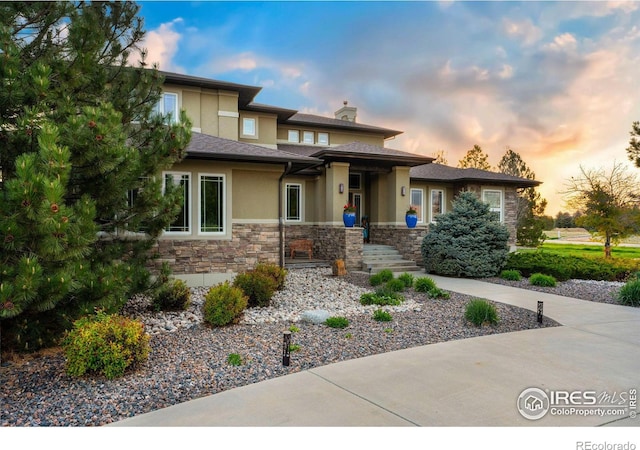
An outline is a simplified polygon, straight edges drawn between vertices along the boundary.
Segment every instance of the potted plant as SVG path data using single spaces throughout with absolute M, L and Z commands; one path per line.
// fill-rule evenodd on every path
M 343 208 L 343 220 L 345 227 L 354 227 L 354 226 L 356 219 L 356 208 L 353 204 L 347 203 Z
M 418 218 L 417 213 L 417 209 L 411 205 L 409 205 L 409 209 L 407 211 L 405 215 L 405 220 L 408 228 L 415 228 L 417 224 Z

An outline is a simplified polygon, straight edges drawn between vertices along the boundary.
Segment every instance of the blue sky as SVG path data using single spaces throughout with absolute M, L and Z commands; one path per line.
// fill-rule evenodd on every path
M 423 1 L 401 2 L 286 2 L 141 1 L 140 15 L 144 18 L 149 62 L 159 62 L 160 69 L 263 87 L 254 101 L 331 117 L 345 99 L 358 109 L 358 122 L 401 130 L 405 133 L 386 143 L 387 147 L 428 155 L 443 149 L 449 165 L 455 166 L 469 149 L 480 144 L 495 167 L 508 147 L 519 153 L 543 183 L 540 193 L 549 200 L 548 215 L 565 209 L 560 193 L 567 178 L 578 175 L 580 167 L 610 169 L 614 161 L 625 163 L 632 121 L 640 120 L 640 2 L 439 2 Z

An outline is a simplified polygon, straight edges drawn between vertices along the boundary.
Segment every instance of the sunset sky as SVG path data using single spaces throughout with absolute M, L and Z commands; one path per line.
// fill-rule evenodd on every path
M 456 1 L 368 2 L 232 2 L 142 1 L 140 14 L 144 19 L 149 62 L 159 62 L 159 69 L 263 87 L 254 101 L 331 117 L 345 100 L 358 109 L 358 122 L 405 131 L 385 146 L 431 156 L 441 149 L 452 167 L 476 144 L 480 145 L 494 167 L 509 147 L 518 152 L 543 184 L 539 190 L 549 203 L 546 213 L 553 216 L 566 208 L 559 192 L 568 178 L 579 175 L 580 167 L 610 169 L 615 162 L 626 163 L 632 121 L 640 120 L 640 2 L 460 2 Z M 640 172 L 629 164 L 629 172 Z

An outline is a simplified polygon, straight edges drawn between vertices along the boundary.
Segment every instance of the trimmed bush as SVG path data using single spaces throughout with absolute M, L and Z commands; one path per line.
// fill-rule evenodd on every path
M 286 269 L 282 268 L 278 265 L 269 263 L 260 263 L 255 267 L 254 271 L 271 277 L 275 282 L 276 286 L 276 290 L 282 290 L 284 287 L 287 273 Z
M 393 320 L 392 315 L 386 311 L 379 309 L 374 311 L 373 315 L 373 319 L 376 321 L 381 322 L 388 322 Z
M 522 277 L 520 272 L 518 270 L 506 269 L 507 270 L 503 270 L 500 274 L 500 278 L 507 280 L 516 281 L 520 281 Z
M 325 322 L 326 325 L 332 328 L 346 328 L 349 324 L 349 322 L 347 318 L 338 316 L 333 316 L 335 317 L 329 317 Z
M 499 319 L 495 306 L 483 299 L 472 299 L 467 305 L 465 311 L 465 318 L 470 322 L 477 326 L 481 326 L 485 323 L 493 325 L 497 324 Z
M 413 287 L 414 281 L 414 276 L 411 274 L 406 272 L 397 277 L 401 281 L 402 281 L 407 289 Z
M 448 276 L 465 277 L 488 277 L 497 275 L 503 267 L 508 254 L 508 245 L 509 233 L 507 227 L 498 221 L 495 213 L 491 212 L 488 204 L 484 203 L 472 192 L 465 191 L 459 194 L 452 203 L 452 210 L 444 214 L 438 215 L 422 242 L 421 251 L 426 272 Z
M 248 302 L 248 298 L 240 288 L 233 286 L 227 281 L 210 288 L 205 297 L 203 307 L 204 321 L 215 326 L 224 326 L 232 323 L 236 323 L 247 306 Z
M 620 290 L 618 294 L 618 302 L 624 305 L 637 307 L 640 306 L 640 279 L 637 278 L 627 282 Z
M 152 308 L 158 311 L 186 310 L 190 303 L 190 298 L 191 292 L 185 282 L 179 279 L 175 279 L 165 284 L 158 292 L 152 301 Z
M 406 287 L 404 282 L 402 280 L 396 279 L 392 279 L 388 281 L 387 281 L 385 285 L 385 288 L 390 291 L 395 292 L 400 292 L 404 291 Z
M 234 280 L 233 285 L 241 289 L 248 298 L 248 307 L 268 307 L 277 286 L 277 282 L 271 276 L 261 272 L 249 271 L 237 275 Z
M 144 326 L 141 322 L 116 315 L 110 315 L 100 312 L 95 316 L 82 318 L 74 322 L 73 328 L 64 335 L 62 345 L 67 362 L 66 373 L 71 376 L 81 376 L 88 372 L 102 373 L 108 380 L 123 376 L 126 369 L 147 360 L 149 352 L 149 335 L 144 332 Z
M 544 287 L 556 287 L 556 280 L 553 276 L 547 275 L 540 273 L 534 273 L 529 278 L 529 283 L 532 285 Z
M 426 276 L 424 277 L 420 277 L 416 279 L 414 285 L 414 289 L 418 292 L 427 293 L 433 289 L 437 288 L 435 281 L 431 278 Z

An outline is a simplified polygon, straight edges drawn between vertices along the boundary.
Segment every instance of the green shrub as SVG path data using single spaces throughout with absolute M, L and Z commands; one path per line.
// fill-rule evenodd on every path
M 640 306 L 640 279 L 636 278 L 627 282 L 620 290 L 618 294 L 618 301 L 622 304 L 628 306 L 632 306 L 636 307 Z
M 228 355 L 227 359 L 227 363 L 233 366 L 239 366 L 243 364 L 243 363 L 242 359 L 240 355 L 236 353 L 232 353 Z
M 292 333 L 295 333 L 300 331 L 300 328 L 294 325 L 291 325 L 288 330 Z
M 237 275 L 234 280 L 233 285 L 241 289 L 248 298 L 248 307 L 268 307 L 277 286 L 277 282 L 272 277 L 261 272 L 249 271 Z
M 374 311 L 373 315 L 373 319 L 376 321 L 383 322 L 388 322 L 393 320 L 392 315 L 386 311 L 379 309 Z
M 556 287 L 556 280 L 553 276 L 547 275 L 540 273 L 533 273 L 529 278 L 529 283 L 532 285 L 544 287 Z
M 78 319 L 74 324 L 72 329 L 65 333 L 62 342 L 67 364 L 66 371 L 70 376 L 81 376 L 88 372 L 102 373 L 107 379 L 113 379 L 122 376 L 127 368 L 134 366 L 146 360 L 149 353 L 149 335 L 144 332 L 144 326 L 141 322 L 116 315 L 110 315 L 100 312 L 95 316 Z
M 431 298 L 435 298 L 448 299 L 450 298 L 450 293 L 442 289 L 436 287 L 428 291 L 427 295 Z
M 398 276 L 398 279 L 402 281 L 407 289 L 413 287 L 414 281 L 414 276 L 411 274 L 406 272 Z
M 398 279 L 392 279 L 388 281 L 387 281 L 385 285 L 386 289 L 393 292 L 400 292 L 404 291 L 406 287 L 404 282 L 402 280 Z
M 383 288 L 374 293 L 366 293 L 361 295 L 360 300 L 361 305 L 375 305 L 384 306 L 388 305 L 395 306 L 400 305 L 405 299 L 401 294 L 393 292 L 388 291 Z
M 435 282 L 431 277 L 426 276 L 424 277 L 420 277 L 415 280 L 415 284 L 414 289 L 418 292 L 428 293 L 428 292 L 437 287 Z
M 482 326 L 485 322 L 493 325 L 498 323 L 498 315 L 495 306 L 483 299 L 472 299 L 467 305 L 465 311 L 465 318 L 476 326 Z
M 349 322 L 347 318 L 338 316 L 333 316 L 335 317 L 330 317 L 326 319 L 325 324 L 330 327 L 333 328 L 346 328 L 349 324 Z
M 371 276 L 369 280 L 371 286 L 378 286 L 389 281 L 393 279 L 393 272 L 389 269 L 384 269 L 379 272 Z
M 152 307 L 157 311 L 180 310 L 186 310 L 189 305 L 191 292 L 185 282 L 179 279 L 175 279 L 165 284 L 158 292 L 152 301 Z
M 215 326 L 224 326 L 232 323 L 236 323 L 247 306 L 248 302 L 247 297 L 240 288 L 233 286 L 227 281 L 210 288 L 205 297 L 203 307 L 204 321 Z
M 504 269 L 500 274 L 500 278 L 507 280 L 516 281 L 520 281 L 522 277 L 520 272 L 518 270 L 508 269 Z
M 461 193 L 453 200 L 451 211 L 437 216 L 435 223 L 429 226 L 429 231 L 422 240 L 421 251 L 426 272 L 448 276 L 467 277 L 488 277 L 497 275 L 503 267 L 509 251 L 508 245 L 509 233 L 508 229 L 496 219 L 496 214 L 490 211 L 489 205 L 483 202 L 472 192 L 465 191 Z
M 279 265 L 267 263 L 261 263 L 256 266 L 254 270 L 255 272 L 264 274 L 271 277 L 275 282 L 276 286 L 276 290 L 282 290 L 284 287 L 287 273 L 286 269 L 280 267 Z

